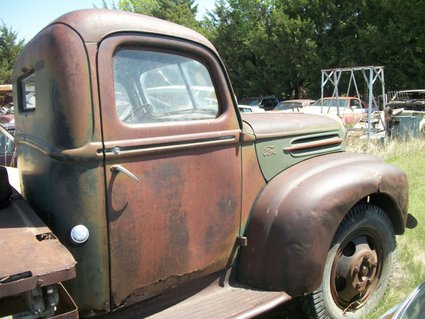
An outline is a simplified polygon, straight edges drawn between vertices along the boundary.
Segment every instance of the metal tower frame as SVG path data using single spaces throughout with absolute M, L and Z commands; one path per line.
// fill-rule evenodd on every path
M 384 66 L 359 66 L 357 67 L 350 67 L 326 69 L 321 69 L 321 98 L 323 101 L 325 87 L 329 82 L 333 87 L 333 92 L 332 97 L 338 99 L 340 95 L 339 87 L 342 74 L 349 73 L 350 78 L 349 79 L 346 95 L 349 96 L 351 88 L 353 85 L 357 97 L 361 97 L 357 83 L 356 74 L 360 73 L 363 77 L 364 81 L 367 85 L 368 101 L 368 122 L 367 128 L 368 139 L 370 139 L 371 133 L 371 117 L 372 109 L 379 109 L 379 104 L 373 92 L 374 84 L 378 79 L 381 85 L 383 109 L 385 109 L 386 101 L 384 73 Z M 385 124 L 382 118 L 379 117 L 384 127 L 385 129 Z M 339 107 L 337 111 L 339 117 Z

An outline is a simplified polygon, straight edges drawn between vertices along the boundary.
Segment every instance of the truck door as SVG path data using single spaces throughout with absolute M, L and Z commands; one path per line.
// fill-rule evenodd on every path
M 149 35 L 120 35 L 105 38 L 101 44 L 98 55 L 99 87 L 102 118 L 105 165 L 105 189 L 107 198 L 111 276 L 111 303 L 116 306 L 145 299 L 166 289 L 186 281 L 224 268 L 229 261 L 239 228 L 241 201 L 241 165 L 239 139 L 240 127 L 224 73 L 216 57 L 207 49 L 185 41 Z

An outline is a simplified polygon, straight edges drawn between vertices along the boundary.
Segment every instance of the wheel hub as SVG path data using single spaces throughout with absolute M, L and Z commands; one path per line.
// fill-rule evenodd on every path
M 353 288 L 359 292 L 363 292 L 367 290 L 367 289 L 372 283 L 376 276 L 377 258 L 376 254 L 372 251 L 372 258 L 369 253 L 366 251 L 363 257 L 360 258 L 360 260 L 352 265 L 351 276 L 352 284 Z
M 375 289 L 379 280 L 379 257 L 371 237 L 364 235 L 360 235 L 345 241 L 338 251 L 333 264 L 331 282 L 331 289 L 334 299 L 340 308 L 344 309 L 349 308 L 357 308 L 361 307 Z

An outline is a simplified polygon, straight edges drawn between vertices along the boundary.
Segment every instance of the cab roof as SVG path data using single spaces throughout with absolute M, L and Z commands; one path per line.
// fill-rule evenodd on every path
M 161 35 L 167 35 L 199 43 L 216 52 L 212 44 L 204 36 L 193 30 L 174 23 L 149 16 L 124 11 L 108 9 L 84 9 L 70 12 L 61 16 L 49 24 L 48 26 L 55 24 L 64 24 L 75 30 L 85 42 L 93 42 L 97 43 L 107 36 L 111 34 L 122 32 L 140 32 Z

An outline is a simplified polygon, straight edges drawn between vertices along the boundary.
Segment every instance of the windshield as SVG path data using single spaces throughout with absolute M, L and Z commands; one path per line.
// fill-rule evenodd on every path
M 312 106 L 316 106 L 323 107 L 321 106 L 328 107 L 347 107 L 348 99 L 343 98 L 335 99 L 337 98 L 333 98 L 331 99 L 324 99 L 322 100 L 320 99 L 313 104 Z
M 405 91 L 400 91 L 402 92 L 396 92 L 398 93 L 394 96 L 393 101 L 416 100 L 425 100 L 425 91 L 413 91 L 409 92 Z
M 275 110 L 285 110 L 297 108 L 302 108 L 302 103 L 298 102 L 281 102 L 276 106 Z
M 243 98 L 239 104 L 244 105 L 254 106 L 258 106 L 261 102 L 261 100 L 260 99 L 252 98 L 245 98 L 244 100 Z

